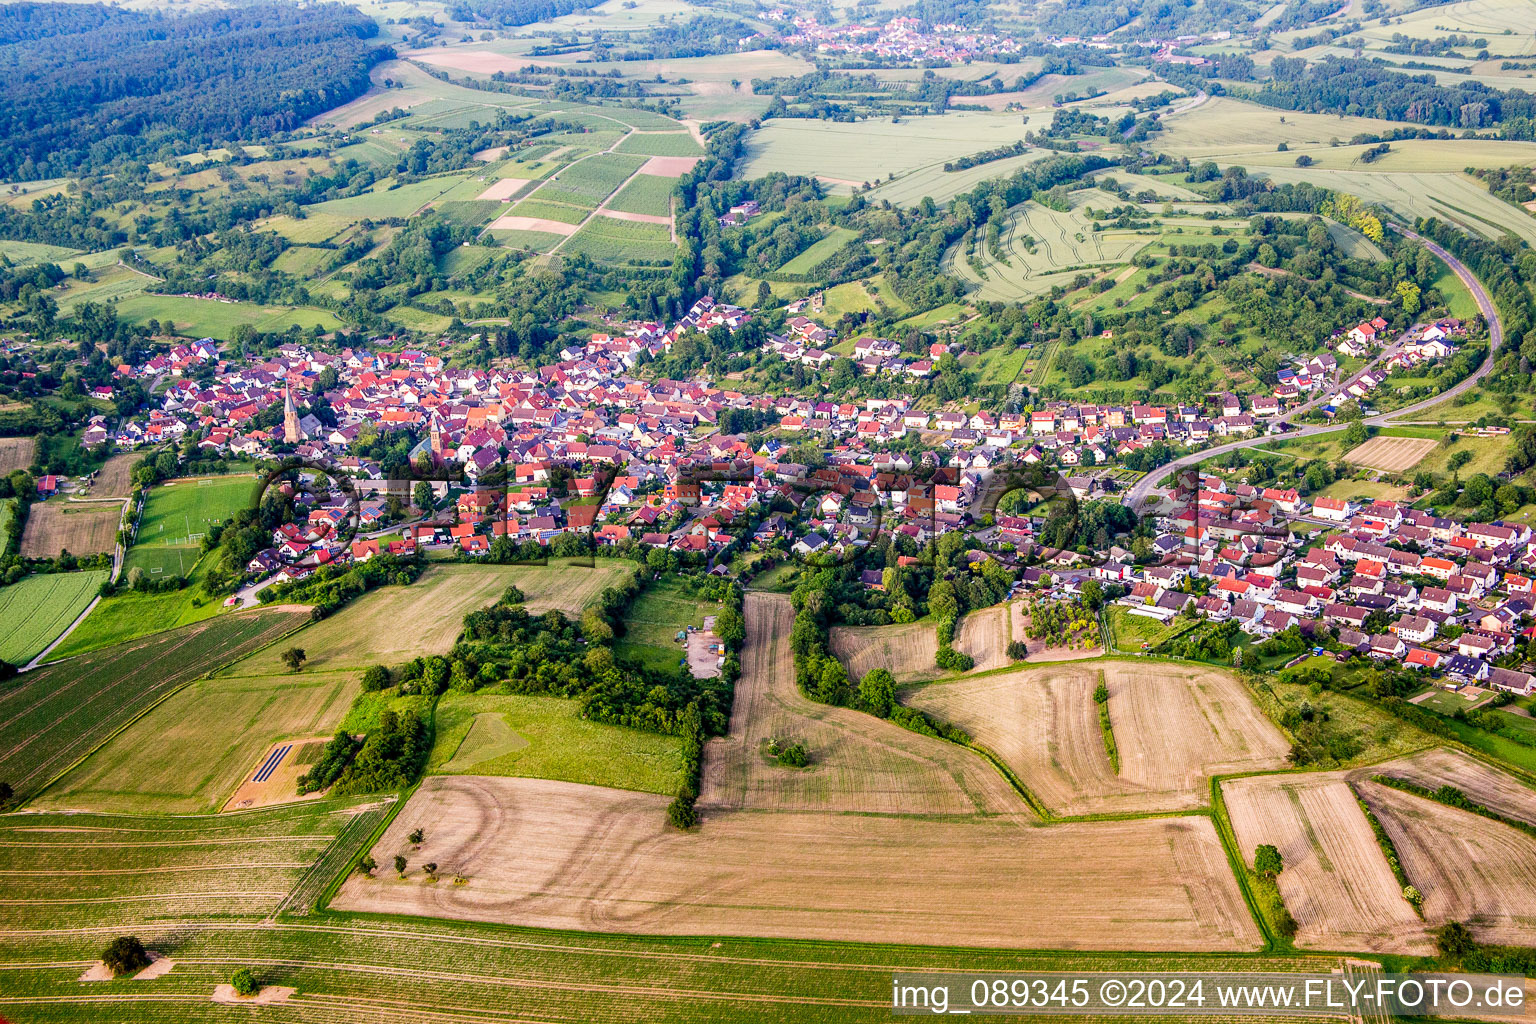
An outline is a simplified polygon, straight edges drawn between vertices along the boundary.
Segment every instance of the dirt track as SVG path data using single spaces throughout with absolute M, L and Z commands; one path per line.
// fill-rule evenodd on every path
M 906 814 L 1029 813 L 1021 798 L 994 769 L 975 753 L 945 741 L 915 733 L 860 712 L 816 703 L 798 693 L 789 641 L 794 614 L 787 597 L 749 592 L 746 599 L 747 637 L 728 736 L 711 740 L 707 746 L 701 804 L 708 817 L 715 809 L 833 810 Z M 805 743 L 812 758 L 806 769 L 781 768 L 761 751 L 769 739 Z

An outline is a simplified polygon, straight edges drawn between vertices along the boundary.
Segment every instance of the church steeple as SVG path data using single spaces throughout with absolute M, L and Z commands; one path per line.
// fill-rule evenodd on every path
M 290 444 L 296 444 L 303 440 L 304 436 L 299 421 L 299 417 L 291 395 L 291 386 L 285 386 L 284 431 L 284 442 Z

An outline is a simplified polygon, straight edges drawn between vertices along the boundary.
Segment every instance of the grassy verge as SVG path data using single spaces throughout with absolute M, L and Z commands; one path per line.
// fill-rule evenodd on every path
M 1402 891 L 1406 893 L 1411 884 L 1402 866 L 1394 844 L 1390 837 L 1366 802 L 1361 798 L 1358 790 L 1352 785 L 1351 790 L 1372 831 L 1378 845 Z M 1422 918 L 1422 910 L 1420 905 L 1411 900 L 1407 901 Z M 1386 776 L 1375 776 L 1376 780 L 1389 785 L 1396 781 L 1388 782 Z

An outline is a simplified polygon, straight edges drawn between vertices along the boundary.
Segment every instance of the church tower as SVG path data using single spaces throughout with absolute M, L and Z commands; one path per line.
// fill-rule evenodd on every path
M 303 440 L 304 436 L 300 426 L 298 413 L 291 396 L 291 387 L 285 387 L 285 399 L 283 437 L 286 444 L 296 444 Z
M 434 412 L 430 421 L 429 434 L 429 443 L 432 460 L 435 465 L 441 465 L 445 460 L 444 442 L 440 417 Z

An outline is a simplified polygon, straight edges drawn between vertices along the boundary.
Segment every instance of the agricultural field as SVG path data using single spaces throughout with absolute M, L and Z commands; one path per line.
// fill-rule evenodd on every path
M 151 489 L 143 510 L 135 542 L 128 552 L 124 565 L 125 573 L 139 568 L 154 578 L 163 575 L 187 576 L 201 555 L 201 541 L 209 530 L 230 518 L 241 509 L 251 507 L 259 496 L 259 482 L 248 474 L 172 479 Z
M 20 797 L 29 797 L 163 697 L 196 678 L 273 641 L 299 626 L 308 616 L 302 611 L 264 609 L 225 616 L 39 669 L 24 676 L 20 684 L 0 693 L 0 777 L 8 781 Z
M 356 674 L 305 673 L 280 677 L 224 677 L 198 680 L 172 694 L 114 737 L 32 802 L 35 807 L 133 813 L 198 814 L 217 811 L 246 776 L 255 770 L 262 753 L 275 741 L 331 736 L 340 724 L 360 686 Z
M 123 511 L 122 501 L 73 502 L 57 497 L 51 500 L 33 504 L 29 511 L 20 544 L 20 555 L 29 558 L 52 558 L 65 551 L 77 556 L 112 552 L 115 548 Z
M 29 437 L 11 438 L 0 438 L 0 475 L 8 474 L 15 470 L 28 468 L 32 460 L 35 444 L 34 439 Z
M 1163 117 L 1164 130 L 1158 133 L 1150 146 L 1175 156 L 1188 156 L 1192 161 L 1211 159 L 1223 164 L 1242 164 L 1251 155 L 1273 153 L 1281 141 L 1295 149 L 1329 144 L 1334 140 L 1347 141 L 1356 134 L 1384 134 L 1409 125 L 1375 118 L 1310 113 L 1276 109 L 1225 96 L 1215 96 L 1184 112 Z
M 204 595 L 199 587 L 189 586 L 180 590 L 164 593 L 121 592 L 101 600 L 83 622 L 51 653 L 50 657 L 68 657 L 120 643 L 154 632 L 192 624 L 216 616 L 222 609 L 221 598 Z
M 962 620 L 954 638 L 953 645 L 956 650 L 970 656 L 974 662 L 974 671 L 981 672 L 1003 667 L 1009 663 L 1006 650 L 1010 637 L 1009 609 L 1004 604 L 969 612 Z
M 969 250 L 962 239 L 946 256 L 946 268 L 973 286 L 976 298 L 1018 302 L 1048 292 L 1054 284 L 1065 284 L 1085 268 L 1126 263 L 1135 253 L 1158 240 L 1157 230 L 1096 231 L 1084 210 L 1092 201 L 1103 207 L 1104 193 L 1091 191 L 1076 194 L 1071 212 L 1061 213 L 1029 200 L 1011 211 L 1001 237 L 1002 260 L 993 253 L 984 236 L 972 236 Z
M 74 979 L 100 952 L 102 933 L 149 923 L 146 941 L 155 950 L 155 935 L 175 941 L 161 929 L 186 922 L 240 919 L 260 920 L 307 890 L 308 877 L 336 846 L 359 843 L 383 817 L 380 803 L 329 801 L 230 814 L 219 818 L 40 813 L 0 817 L 0 928 L 30 930 L 83 929 L 96 949 L 83 963 L 69 965 L 68 977 L 77 993 L 83 988 Z
M 261 306 L 250 303 L 144 293 L 125 298 L 116 304 L 116 311 L 121 319 L 134 323 L 144 323 L 153 318 L 164 324 L 174 324 L 177 331 L 192 336 L 204 336 L 227 340 L 238 326 L 249 324 L 261 331 L 279 332 L 294 324 L 306 330 L 318 325 L 325 330 L 335 330 L 343 325 L 329 310 L 312 307 Z
M 407 586 L 382 586 L 355 600 L 334 615 L 309 626 L 293 638 L 293 645 L 303 648 L 309 656 L 304 668 L 305 673 L 364 669 L 374 664 L 391 665 L 420 655 L 448 653 L 460 632 L 465 613 L 493 605 L 511 583 L 523 590 L 528 610 L 534 613 L 555 609 L 576 616 L 599 592 L 626 571 L 622 566 L 600 564 L 595 569 L 577 565 L 521 566 L 443 564 L 431 566 L 418 581 Z M 231 669 L 230 675 L 289 675 L 276 648 L 260 652 Z
M 603 216 L 598 216 L 591 219 L 563 244 L 562 252 L 583 253 L 600 262 L 618 264 L 635 262 L 655 264 L 670 263 L 676 251 L 669 228 L 659 224 L 621 220 Z
M 1491 766 L 1461 750 L 1445 747 L 1435 747 L 1424 752 L 1376 766 L 1356 770 L 1350 776 L 1352 781 L 1360 781 L 1379 774 L 1401 779 L 1431 790 L 1447 785 L 1454 786 L 1473 800 L 1505 816 L 1536 824 L 1536 790 L 1507 772 Z
M 1250 866 L 1258 844 L 1275 845 L 1285 866 L 1276 880 L 1286 907 L 1298 923 L 1297 944 L 1305 948 L 1335 949 L 1344 948 L 1416 955 L 1432 954 L 1433 945 L 1426 926 L 1407 903 L 1351 787 L 1339 773 L 1310 773 L 1303 775 L 1273 775 L 1231 780 L 1221 786 L 1240 852 Z
M 1407 878 L 1422 892 L 1424 919 L 1432 928 L 1449 921 L 1464 922 L 1481 942 L 1524 946 L 1536 942 L 1536 837 L 1480 816 L 1367 781 L 1355 784 L 1363 800 L 1369 805 L 1393 843 Z
M 944 673 L 936 665 L 937 640 L 935 628 L 931 621 L 897 625 L 861 627 L 833 626 L 830 637 L 830 650 L 844 665 L 851 680 L 858 680 L 874 668 L 884 668 L 890 671 L 898 683 L 934 678 Z
M 747 638 L 727 737 L 709 740 L 699 803 L 706 815 L 730 809 L 810 810 L 896 814 L 990 814 L 1031 817 L 1022 799 L 990 765 L 971 751 L 853 710 L 815 703 L 800 694 L 795 682 L 789 640 L 793 614 L 787 597 L 753 591 L 746 595 Z M 811 761 L 804 770 L 779 765 L 765 752 L 769 741 L 805 744 Z
M 408 861 L 404 879 L 387 870 L 349 877 L 331 906 L 348 911 L 421 914 L 544 927 L 661 935 L 698 934 L 1065 949 L 1253 950 L 1261 943 L 1210 820 L 1199 816 L 1031 828 L 1007 819 L 952 821 L 800 813 L 707 815 L 698 833 L 681 833 L 665 825 L 666 797 L 541 780 L 434 776 L 420 787 L 371 851 L 381 865 L 403 853 Z M 456 884 L 432 883 L 411 865 L 428 862 Z M 1009 878 L 1013 885 L 976 886 L 975 878 Z M 418 846 L 406 838 L 417 827 L 426 833 Z
M 651 156 L 675 157 L 702 156 L 704 151 L 689 132 L 656 132 L 634 133 L 629 135 L 615 147 L 615 152 Z
M 1394 473 L 1401 473 L 1409 471 L 1426 457 L 1439 443 L 1437 439 L 1378 435 L 1346 453 L 1344 459 L 1349 463 Z
M 1010 767 L 1046 808 L 1060 814 L 1074 815 L 1194 809 L 1208 803 L 1210 777 L 1233 772 L 1284 768 L 1288 744 L 1232 674 L 1219 670 L 1159 663 L 1155 672 L 1132 662 L 1097 662 L 1090 666 L 1057 666 L 930 684 L 903 695 L 904 703 L 963 728 Z M 1101 679 L 1109 689 L 1108 709 L 1119 759 L 1118 772 L 1108 755 L 1093 694 Z
M 680 738 L 582 719 L 575 700 L 549 696 L 479 693 L 469 694 L 449 693 L 438 702 L 434 714 L 435 740 L 428 771 L 437 774 L 540 778 L 666 795 L 674 795 L 683 779 Z
M 772 119 L 748 138 L 746 159 L 738 165 L 737 176 L 752 179 L 775 171 L 802 175 L 810 169 L 837 193 L 895 176 L 898 184 L 911 174 L 940 187 L 948 177 L 960 178 L 963 173 L 944 173 L 941 166 L 959 155 L 980 152 L 1022 140 L 1026 132 L 1050 123 L 1049 111 L 1023 115 L 964 111 L 934 116 L 902 118 L 898 125 L 886 118 L 843 123 L 800 118 Z M 969 184 L 1015 170 L 1019 163 L 1000 161 L 972 169 L 981 173 Z M 922 194 L 940 198 L 937 188 L 927 188 Z M 958 183 L 951 196 L 971 186 Z
M 1480 182 L 1460 173 L 1358 171 L 1287 167 L 1263 167 L 1253 171 L 1278 183 L 1304 182 L 1353 194 L 1369 202 L 1384 204 L 1412 223 L 1413 219 L 1433 217 L 1448 221 L 1487 238 L 1496 239 L 1510 231 L 1530 244 L 1536 245 L 1536 220 L 1490 194 Z
M 645 215 L 666 217 L 670 214 L 673 190 L 675 183 L 673 179 L 659 177 L 642 173 L 634 176 L 608 203 L 606 209 Z
M 575 196 L 575 201 L 600 202 L 612 193 L 645 163 L 644 157 L 612 153 L 602 153 L 571 164 L 553 176 L 534 194 L 539 198 L 549 198 L 559 200 L 561 195 Z
M 388 181 L 358 195 L 319 203 L 307 208 L 306 212 L 311 218 L 315 214 L 338 217 L 353 221 L 365 218 L 408 217 L 460 185 L 475 179 L 465 175 L 451 175 L 435 177 L 392 187 Z
M 675 577 L 666 577 L 652 583 L 631 605 L 624 618 L 625 631 L 615 644 L 616 655 L 659 669 L 676 669 L 683 657 L 683 646 L 675 637 L 689 627 L 702 628 L 705 616 L 715 614 L 720 605 L 716 602 L 687 597 Z
M 15 665 L 25 665 L 58 637 L 88 606 L 110 574 L 106 569 L 76 572 L 29 575 L 14 583 L 0 588 L 0 660 Z

